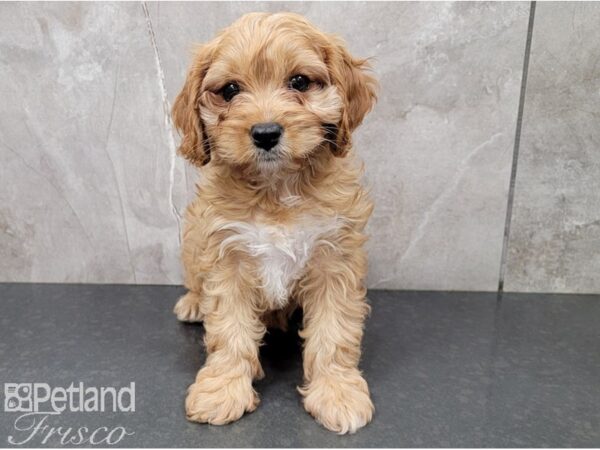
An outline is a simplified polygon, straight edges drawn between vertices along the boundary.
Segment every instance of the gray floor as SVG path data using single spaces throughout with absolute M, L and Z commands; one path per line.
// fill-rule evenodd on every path
M 296 387 L 301 381 L 301 359 L 296 335 L 271 333 L 262 352 L 266 378 L 256 384 L 262 400 L 257 411 L 228 426 L 220 427 L 187 423 L 183 410 L 184 391 L 203 362 L 202 326 L 179 324 L 170 311 L 182 288 L 159 286 L 0 284 L 0 382 L 45 382 L 55 387 L 81 381 L 88 386 L 120 386 L 136 382 L 136 411 L 132 413 L 65 413 L 47 418 L 48 427 L 125 427 L 136 434 L 122 439 L 120 446 L 244 447 L 259 446 L 357 447 L 516 446 L 600 446 L 600 296 L 506 294 L 499 300 L 495 294 L 373 291 L 369 294 L 373 308 L 367 327 L 361 366 L 370 385 L 377 412 L 372 423 L 353 436 L 338 436 L 321 428 L 303 411 Z M 8 446 L 7 438 L 24 439 L 32 430 L 14 430 L 18 414 L 1 411 L 0 416 L 0 445 Z M 37 432 L 26 445 L 39 447 L 44 433 Z M 55 434 L 46 441 L 49 446 L 61 445 Z

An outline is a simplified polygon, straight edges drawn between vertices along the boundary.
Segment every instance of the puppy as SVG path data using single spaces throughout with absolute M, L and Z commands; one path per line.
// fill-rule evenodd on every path
M 197 50 L 184 85 L 173 106 L 173 121 L 183 136 L 178 152 L 202 170 L 196 198 L 186 211 L 182 254 L 187 292 L 178 302 L 174 310 L 181 321 L 204 321 L 207 359 L 187 393 L 186 412 L 189 420 L 221 425 L 236 420 L 257 407 L 259 399 L 251 383 L 264 375 L 259 360 L 259 346 L 268 326 L 283 325 L 296 306 L 303 309 L 303 354 L 304 384 L 300 389 L 305 409 L 327 428 L 338 433 L 352 433 L 370 421 L 374 410 L 367 384 L 358 368 L 364 319 L 369 309 L 365 299 L 364 279 L 367 271 L 364 229 L 373 206 L 360 182 L 362 171 L 351 150 L 351 134 L 376 101 L 376 81 L 368 72 L 367 61 L 351 57 L 340 38 L 321 32 L 297 14 L 248 13 Z

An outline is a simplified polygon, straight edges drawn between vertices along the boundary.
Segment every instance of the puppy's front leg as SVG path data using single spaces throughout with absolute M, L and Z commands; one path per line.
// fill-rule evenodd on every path
M 304 408 L 327 428 L 340 434 L 354 432 L 368 423 L 372 418 L 374 407 L 370 399 L 368 387 L 358 368 L 364 319 L 368 312 L 368 306 L 365 299 L 365 290 L 362 286 L 362 277 L 366 269 L 364 252 L 360 249 L 344 258 L 331 252 L 320 256 L 302 284 L 301 297 L 304 313 L 304 327 L 300 335 L 305 339 L 304 356 L 304 369 L 305 385 L 299 390 L 304 397 Z
M 266 330 L 260 319 L 260 313 L 255 306 L 255 288 L 247 284 L 237 269 L 233 266 L 215 272 L 213 279 L 207 279 L 204 288 L 205 297 L 203 306 L 206 350 L 207 357 L 204 367 L 198 372 L 195 383 L 190 386 L 186 400 L 186 412 L 189 420 L 220 425 L 237 420 L 247 411 L 253 411 L 259 403 L 258 397 L 252 386 L 253 379 L 264 376 L 259 361 L 258 346 Z

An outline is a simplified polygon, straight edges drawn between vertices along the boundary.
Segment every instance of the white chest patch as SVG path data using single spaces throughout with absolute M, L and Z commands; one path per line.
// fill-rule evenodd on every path
M 259 223 L 232 222 L 220 228 L 236 232 L 221 243 L 221 251 L 224 252 L 229 246 L 242 244 L 246 252 L 258 259 L 260 273 L 262 282 L 260 286 L 263 290 L 268 300 L 276 307 L 283 307 L 287 303 L 293 283 L 300 278 L 315 246 L 328 242 L 325 235 L 330 234 L 341 226 L 341 219 L 318 220 L 310 217 L 306 217 L 292 225 L 267 225 Z

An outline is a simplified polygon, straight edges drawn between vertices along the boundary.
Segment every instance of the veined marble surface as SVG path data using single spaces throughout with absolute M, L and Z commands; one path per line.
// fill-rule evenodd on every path
M 579 293 L 600 292 L 600 3 L 542 3 L 537 4 L 532 44 L 514 200 L 514 207 L 507 262 L 506 289 L 516 291 L 572 292 Z
M 371 58 L 381 85 L 380 102 L 357 133 L 354 146 L 367 165 L 366 178 L 377 204 L 369 227 L 370 287 L 383 288 L 466 290 L 493 290 L 497 289 L 530 3 L 240 2 L 175 3 L 0 3 L 0 66 L 0 178 L 0 281 L 98 282 L 180 284 L 179 218 L 194 192 L 195 171 L 174 153 L 178 139 L 167 113 L 183 82 L 193 44 L 204 42 L 245 12 L 290 10 L 301 13 L 324 30 L 342 35 L 355 55 Z M 594 257 L 594 214 L 598 176 L 597 137 L 593 128 L 598 73 L 590 55 L 598 53 L 597 22 L 600 5 L 541 5 L 536 20 L 507 274 L 508 290 L 600 290 L 592 272 L 599 263 Z M 559 165 L 564 152 L 540 157 L 541 140 L 565 143 L 555 149 L 575 148 Z M 564 66 L 557 85 L 548 66 L 553 56 Z M 544 232 L 562 242 L 558 253 L 544 245 Z M 547 114 L 570 117 L 557 127 Z M 561 176 L 583 164 L 572 179 Z M 546 229 L 530 242 L 531 229 Z M 567 206 L 558 205 L 563 189 Z M 586 266 L 580 256 L 590 257 Z
M 181 159 L 172 159 L 174 145 L 167 126 L 155 54 L 150 41 L 146 19 L 140 3 L 1 3 L 2 30 L 0 36 L 0 176 L 2 183 L 0 194 L 0 275 L 2 280 L 68 282 L 180 283 L 181 273 L 178 257 L 178 231 L 175 207 L 182 208 L 185 201 L 185 186 Z

